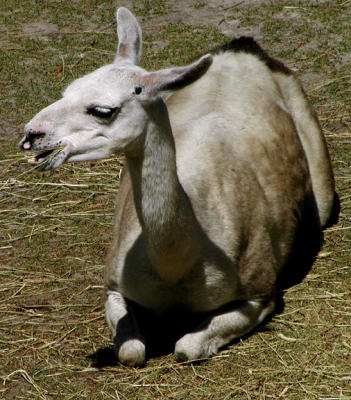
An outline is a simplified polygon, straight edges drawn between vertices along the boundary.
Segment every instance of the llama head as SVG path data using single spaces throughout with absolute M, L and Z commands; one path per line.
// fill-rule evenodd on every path
M 147 108 L 159 98 L 160 92 L 179 89 L 193 82 L 202 76 L 210 66 L 213 58 L 209 55 L 204 56 L 194 63 L 184 67 L 166 69 L 155 72 L 148 72 L 136 65 L 141 55 L 142 36 L 140 27 L 134 16 L 125 8 L 120 8 L 117 13 L 117 31 L 119 40 L 117 52 L 114 63 L 106 65 L 70 84 L 63 93 L 62 98 L 39 112 L 25 127 L 25 135 L 19 144 L 21 149 L 39 152 L 31 161 L 36 164 L 38 170 L 47 170 L 55 168 L 67 162 L 95 160 L 102 159 L 121 152 L 136 152 L 140 146 L 149 120 Z

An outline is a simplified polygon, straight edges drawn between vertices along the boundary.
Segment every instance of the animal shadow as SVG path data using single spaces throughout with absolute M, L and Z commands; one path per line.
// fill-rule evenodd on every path
M 173 353 L 175 344 L 180 338 L 191 331 L 195 331 L 198 326 L 203 325 L 204 319 L 208 318 L 211 314 L 184 314 L 177 310 L 172 311 L 165 316 L 160 317 L 156 317 L 138 305 L 132 304 L 133 312 L 138 322 L 146 348 L 146 360 L 159 357 Z M 115 346 L 109 346 L 98 349 L 95 353 L 87 356 L 91 363 L 92 367 L 100 369 L 119 365 L 115 351 L 115 347 L 118 349 L 118 343 L 115 343 Z M 122 318 L 118 324 L 118 328 L 123 331 L 124 322 L 128 323 Z M 131 331 L 126 339 L 133 339 L 134 337 Z
M 312 209 L 306 209 L 304 218 L 301 221 L 295 237 L 294 247 L 290 257 L 285 265 L 278 278 L 277 289 L 276 307 L 275 314 L 281 313 L 284 308 L 284 302 L 283 295 L 285 290 L 302 282 L 310 271 L 323 244 L 324 240 L 323 230 L 315 223 L 316 207 Z M 340 201 L 337 193 L 335 193 L 333 207 L 330 217 L 326 224 L 325 229 L 337 223 L 340 211 Z
M 92 367 L 100 369 L 107 367 L 111 367 L 116 366 L 118 365 L 118 361 L 116 356 L 114 350 L 113 346 L 108 346 L 99 349 L 94 353 L 87 356 L 87 358 L 91 363 Z

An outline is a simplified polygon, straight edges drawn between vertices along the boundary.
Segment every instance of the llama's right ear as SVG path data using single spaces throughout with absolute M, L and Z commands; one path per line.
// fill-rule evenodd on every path
M 142 43 L 142 34 L 141 29 L 135 17 L 127 8 L 122 7 L 117 10 L 116 20 L 117 19 L 118 46 L 115 63 L 129 63 L 136 64 L 139 60 L 141 55 Z
M 192 64 L 181 67 L 175 67 L 154 72 L 147 72 L 138 78 L 135 87 L 135 93 L 141 101 L 145 101 L 146 102 L 156 96 L 161 92 L 166 91 L 172 91 L 181 89 L 193 83 L 204 75 L 212 64 L 213 58 L 211 54 L 208 54 L 203 56 Z

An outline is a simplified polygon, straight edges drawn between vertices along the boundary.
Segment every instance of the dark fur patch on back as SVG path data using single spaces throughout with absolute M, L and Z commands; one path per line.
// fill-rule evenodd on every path
M 252 37 L 248 37 L 242 36 L 212 50 L 210 53 L 215 55 L 221 53 L 229 51 L 234 52 L 242 52 L 254 55 L 264 62 L 272 72 L 278 72 L 290 75 L 292 73 L 290 69 L 285 66 L 282 62 L 271 57 L 266 54 L 263 50 L 255 41 Z

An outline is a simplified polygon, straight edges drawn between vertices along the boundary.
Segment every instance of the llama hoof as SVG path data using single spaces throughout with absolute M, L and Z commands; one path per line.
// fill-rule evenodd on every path
M 175 348 L 175 356 L 177 361 L 179 362 L 196 360 L 206 358 L 208 358 L 217 353 L 218 348 L 216 347 L 214 342 L 204 342 L 195 334 L 189 334 L 177 341 Z
M 189 361 L 193 361 L 204 357 L 201 351 L 193 346 L 188 347 L 184 346 L 180 343 L 177 343 L 175 349 L 175 355 L 176 361 L 181 362 Z
M 139 367 L 145 365 L 145 346 L 140 340 L 136 339 L 132 339 L 126 341 L 119 347 L 117 356 L 119 361 L 123 364 L 127 366 L 134 367 Z

